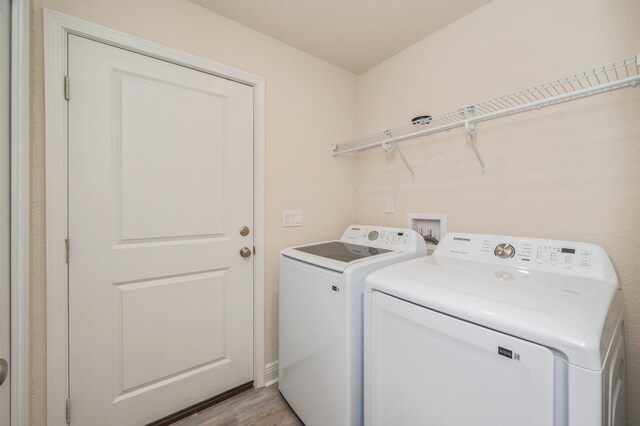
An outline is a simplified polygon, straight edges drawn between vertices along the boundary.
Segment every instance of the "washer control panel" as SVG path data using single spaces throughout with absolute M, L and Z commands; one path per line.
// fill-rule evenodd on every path
M 533 269 L 551 272 L 605 279 L 616 276 L 610 261 L 604 250 L 599 246 L 587 243 L 537 239 L 532 238 L 471 234 L 450 233 L 445 236 L 437 247 L 433 255 L 461 258 L 474 261 L 497 264 L 519 268 Z
M 537 264 L 544 265 L 548 265 L 552 267 L 561 267 L 567 269 L 577 269 L 590 270 L 592 267 L 592 260 L 594 251 L 592 248 L 575 244 L 542 244 L 537 247 L 533 261 Z
M 422 251 L 423 247 L 426 255 L 426 245 L 423 238 L 416 232 L 410 229 L 386 227 L 376 227 L 360 225 L 352 225 L 347 228 L 340 240 L 348 243 L 397 251 Z

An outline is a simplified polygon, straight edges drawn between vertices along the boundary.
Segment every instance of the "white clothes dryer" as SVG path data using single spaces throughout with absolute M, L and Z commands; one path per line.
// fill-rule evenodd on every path
M 363 421 L 362 325 L 364 278 L 373 271 L 392 264 L 427 254 L 426 244 L 420 235 L 409 229 L 352 225 L 347 228 L 340 240 L 295 247 L 283 250 L 280 259 L 279 330 L 279 390 L 294 411 L 307 426 L 360 426 Z
M 593 244 L 501 236 L 449 233 L 443 238 L 432 256 L 400 263 L 374 272 L 366 279 L 365 302 L 365 425 L 484 426 L 508 425 L 529 426 L 625 426 L 625 349 L 623 329 L 624 298 L 610 259 L 602 248 Z

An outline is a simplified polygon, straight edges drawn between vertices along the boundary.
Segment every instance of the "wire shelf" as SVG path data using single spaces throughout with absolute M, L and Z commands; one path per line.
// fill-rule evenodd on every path
M 475 123 L 527 111 L 625 87 L 637 85 L 640 80 L 640 54 L 540 85 L 476 104 L 468 105 L 462 108 L 432 117 L 426 117 L 413 122 L 339 144 L 332 145 L 333 155 L 335 156 L 355 151 L 362 151 L 382 146 L 388 151 L 398 142 L 418 137 L 425 136 L 459 127 L 465 127 L 470 134 L 475 131 Z

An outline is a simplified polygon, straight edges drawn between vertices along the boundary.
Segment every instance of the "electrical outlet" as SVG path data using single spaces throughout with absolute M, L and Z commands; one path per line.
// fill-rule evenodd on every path
M 395 212 L 395 200 L 393 196 L 389 196 L 386 198 L 385 213 L 386 214 L 394 214 Z
M 301 211 L 283 211 L 283 220 L 282 227 L 301 227 Z

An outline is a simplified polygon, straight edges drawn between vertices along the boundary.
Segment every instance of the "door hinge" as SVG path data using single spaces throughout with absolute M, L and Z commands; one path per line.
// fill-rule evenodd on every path
M 71 422 L 71 400 L 72 399 L 68 398 L 66 400 L 66 420 L 67 424 L 70 424 Z
M 69 84 L 70 86 L 69 76 L 65 76 L 64 79 L 64 94 L 65 100 L 69 100 L 69 89 L 70 91 Z
M 253 253 L 254 257 L 256 253 L 256 249 L 254 245 L 253 247 Z
M 68 239 L 65 239 L 65 260 L 68 264 L 70 261 L 70 239 L 66 238 Z

